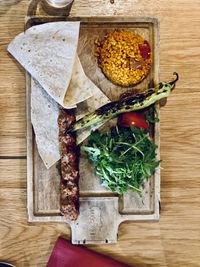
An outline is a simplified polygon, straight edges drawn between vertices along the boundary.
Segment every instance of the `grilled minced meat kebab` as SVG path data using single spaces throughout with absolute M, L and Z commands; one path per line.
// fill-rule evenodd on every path
M 79 189 L 78 185 L 79 177 L 79 148 L 76 144 L 76 133 L 66 133 L 66 131 L 75 121 L 75 116 L 73 111 L 61 108 L 59 112 L 58 122 L 59 128 L 59 139 L 61 158 L 61 185 L 60 210 L 62 215 L 71 220 L 76 220 L 79 214 Z
M 173 89 L 174 89 L 176 82 L 179 78 L 178 73 L 175 72 L 176 78 L 170 82 L 161 82 L 157 84 L 154 88 L 150 88 L 146 90 L 142 93 L 139 93 L 131 97 L 125 98 L 118 101 L 111 102 L 99 108 L 95 111 L 85 116 L 81 119 L 74 123 L 69 130 L 71 132 L 86 128 L 94 124 L 99 124 L 107 121 L 117 116 L 122 113 L 139 110 L 143 109 L 153 104 L 163 98 L 167 98 Z

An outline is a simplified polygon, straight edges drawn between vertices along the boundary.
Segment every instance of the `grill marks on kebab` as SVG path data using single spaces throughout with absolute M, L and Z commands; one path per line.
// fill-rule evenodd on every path
M 76 144 L 76 133 L 67 133 L 67 131 L 75 121 L 75 116 L 72 110 L 69 110 L 61 108 L 60 107 L 58 120 L 59 130 L 59 139 L 61 158 L 61 205 L 60 210 L 62 215 L 71 220 L 76 220 L 79 214 L 79 190 L 78 186 L 79 176 L 79 148 Z

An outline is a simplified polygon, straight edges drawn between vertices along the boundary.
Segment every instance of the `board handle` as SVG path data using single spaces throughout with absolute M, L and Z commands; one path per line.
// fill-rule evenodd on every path
M 80 200 L 80 214 L 77 220 L 70 223 L 71 227 L 72 235 L 72 244 L 98 244 L 117 243 L 117 236 L 119 223 L 118 202 L 118 197 L 107 197 L 103 198 L 93 197 L 81 197 Z

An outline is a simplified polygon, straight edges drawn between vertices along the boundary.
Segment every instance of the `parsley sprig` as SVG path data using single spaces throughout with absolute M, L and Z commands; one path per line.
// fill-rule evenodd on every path
M 113 127 L 106 134 L 98 131 L 92 132 L 89 139 L 88 144 L 82 147 L 82 150 L 85 151 L 89 158 L 94 164 L 97 175 L 101 177 L 102 185 L 114 192 L 121 194 L 125 193 L 129 189 L 141 193 L 144 182 L 149 179 L 159 165 L 160 162 L 156 159 L 156 146 L 149 137 L 149 132 L 143 129 L 134 127 L 128 128 L 123 128 Z

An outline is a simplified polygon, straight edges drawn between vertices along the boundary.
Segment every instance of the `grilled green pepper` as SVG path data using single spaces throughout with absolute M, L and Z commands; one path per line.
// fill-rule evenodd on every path
M 111 102 L 99 108 L 95 111 L 85 116 L 76 122 L 72 126 L 68 131 L 76 131 L 90 126 L 94 124 L 98 124 L 109 120 L 113 118 L 122 113 L 138 110 L 140 110 L 149 106 L 159 100 L 163 98 L 168 97 L 170 93 L 175 86 L 176 81 L 179 79 L 178 73 L 175 72 L 176 78 L 172 81 L 167 83 L 163 82 L 158 83 L 154 88 L 150 88 L 146 90 L 142 93 L 117 101 Z

